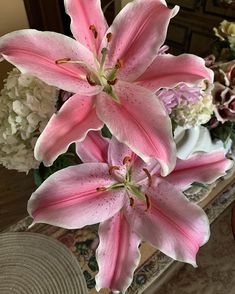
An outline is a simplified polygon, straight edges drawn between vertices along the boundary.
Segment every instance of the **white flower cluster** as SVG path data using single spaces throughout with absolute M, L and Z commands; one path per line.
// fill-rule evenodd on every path
M 209 121 L 214 110 L 213 99 L 211 94 L 205 93 L 205 94 L 200 96 L 198 101 L 194 103 L 193 103 L 189 101 L 181 101 L 173 110 L 171 114 L 171 117 L 177 124 L 185 129 L 190 129 L 190 128 L 204 124 Z
M 37 168 L 39 164 L 34 157 L 33 150 L 37 139 L 45 127 L 50 118 L 55 111 L 55 105 L 58 94 L 58 90 L 54 87 L 48 85 L 36 78 L 27 74 L 21 74 L 15 67 L 8 75 L 0 96 L 0 163 L 9 169 L 14 169 L 23 172 L 27 172 L 31 169 Z

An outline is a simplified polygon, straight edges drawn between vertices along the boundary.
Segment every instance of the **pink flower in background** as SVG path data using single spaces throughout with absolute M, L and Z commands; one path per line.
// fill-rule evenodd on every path
M 71 30 L 76 40 L 53 32 L 41 32 L 34 30 L 23 30 L 5 35 L 0 40 L 0 55 L 23 71 L 36 76 L 46 82 L 59 88 L 76 94 L 66 101 L 59 113 L 53 116 L 37 143 L 35 150 L 36 159 L 44 161 L 45 165 L 51 165 L 58 155 L 66 151 L 71 142 L 82 141 L 90 130 L 96 130 L 101 129 L 105 123 L 112 133 L 122 142 L 128 145 L 138 155 L 145 160 L 152 158 L 158 159 L 161 166 L 163 175 L 167 175 L 175 166 L 175 146 L 172 136 L 170 119 L 159 101 L 153 93 L 163 87 L 173 87 L 182 82 L 190 84 L 205 79 L 212 81 L 212 72 L 205 68 L 204 62 L 201 58 L 188 54 L 175 57 L 169 54 L 164 54 L 165 47 L 162 49 L 170 19 L 179 11 L 177 6 L 172 9 L 168 9 L 164 0 L 135 0 L 124 7 L 108 30 L 100 5 L 100 0 L 65 0 L 65 8 L 71 19 Z
M 138 249 L 141 239 L 146 240 L 163 252 L 174 259 L 186 262 L 196 266 L 196 255 L 199 249 L 209 238 L 209 225 L 207 217 L 202 209 L 188 201 L 182 193 L 193 181 L 210 183 L 225 173 L 232 163 L 225 158 L 223 152 L 204 153 L 195 155 L 184 161 L 178 160 L 174 171 L 168 176 L 163 178 L 160 174 L 160 167 L 156 160 L 146 163 L 125 145 L 117 141 L 114 137 L 110 140 L 105 139 L 95 132 L 90 132 L 83 143 L 77 143 L 77 151 L 84 163 L 80 165 L 66 168 L 54 174 L 43 183 L 31 197 L 28 204 L 28 210 L 35 223 L 42 222 L 70 229 L 80 228 L 86 225 L 101 223 L 99 229 L 100 242 L 97 251 L 97 259 L 99 266 L 99 272 L 96 278 L 96 287 L 98 291 L 102 288 L 109 288 L 113 291 L 121 291 L 125 293 L 133 278 L 133 273 L 139 262 L 140 254 Z
M 199 99 L 201 95 L 202 88 L 198 85 L 190 87 L 185 84 L 181 84 L 177 85 L 177 87 L 169 89 L 161 89 L 155 93 L 157 96 L 163 104 L 165 108 L 168 113 L 171 113 L 172 109 L 177 106 L 180 102 L 184 101 L 194 103 L 196 103 Z

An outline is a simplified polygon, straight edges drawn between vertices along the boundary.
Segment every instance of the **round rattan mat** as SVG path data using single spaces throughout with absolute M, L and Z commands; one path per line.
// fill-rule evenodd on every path
M 2 233 L 0 236 L 0 293 L 3 294 L 83 294 L 88 293 L 86 283 L 76 258 L 64 245 L 50 237 L 34 233 Z

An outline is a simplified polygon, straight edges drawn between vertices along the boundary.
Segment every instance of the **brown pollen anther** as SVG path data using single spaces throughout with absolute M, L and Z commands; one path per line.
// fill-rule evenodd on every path
M 98 192 L 102 192 L 107 191 L 107 188 L 105 187 L 100 187 L 96 188 L 97 193 Z
M 121 59 L 118 59 L 116 64 L 115 67 L 117 69 L 119 69 L 123 67 L 124 63 L 125 62 Z
M 92 80 L 90 75 L 88 74 L 87 73 L 86 78 L 88 83 L 92 86 L 96 86 L 96 83 Z
M 110 166 L 109 169 L 109 174 L 112 175 L 113 171 L 121 169 L 117 166 Z
M 130 198 L 130 205 L 133 209 L 135 205 L 135 203 L 134 198 L 130 197 L 129 200 Z
M 70 61 L 72 60 L 69 58 L 62 58 L 64 59 L 59 59 L 54 62 L 57 64 L 64 64 L 69 62 Z
M 152 177 L 149 171 L 145 168 L 143 168 L 143 170 L 146 174 L 148 178 L 148 187 L 151 187 L 152 183 Z
M 150 210 L 148 209 L 151 209 L 151 201 L 150 197 L 146 194 L 145 193 L 146 203 L 146 209 L 145 210 L 146 212 Z
M 125 165 L 131 162 L 131 157 L 129 156 L 125 156 L 123 160 L 123 164 Z
M 95 39 L 97 39 L 98 35 L 98 33 L 95 25 L 93 24 L 94 25 L 90 25 L 89 29 L 91 30 Z
M 117 81 L 117 79 L 113 79 L 115 80 L 108 81 L 106 82 L 110 85 L 115 85 Z
M 110 31 L 106 36 L 108 43 L 110 43 L 112 41 L 113 35 Z

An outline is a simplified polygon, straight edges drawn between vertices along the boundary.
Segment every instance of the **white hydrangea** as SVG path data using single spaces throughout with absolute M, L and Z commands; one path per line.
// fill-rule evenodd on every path
M 214 110 L 213 99 L 211 94 L 205 93 L 206 94 L 200 96 L 199 100 L 194 103 L 193 103 L 189 101 L 181 101 L 173 110 L 171 114 L 171 118 L 180 126 L 186 129 L 189 129 L 206 123 L 209 121 Z
M 58 94 L 58 90 L 54 87 L 48 85 L 36 78 L 27 74 L 21 74 L 15 67 L 8 75 L 0 96 L 0 163 L 9 169 L 13 169 L 26 173 L 31 169 L 38 168 L 39 164 L 34 157 L 33 150 L 37 139 L 45 127 L 50 118 L 55 111 L 55 106 Z

